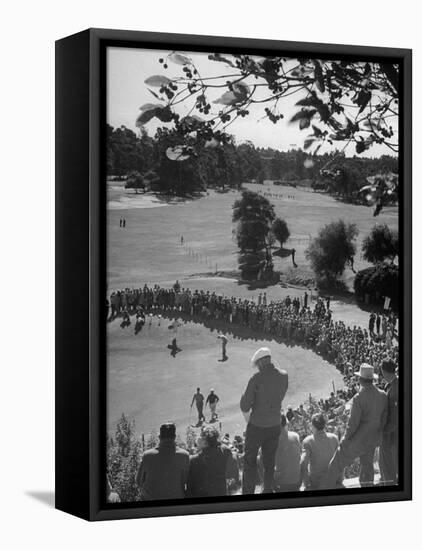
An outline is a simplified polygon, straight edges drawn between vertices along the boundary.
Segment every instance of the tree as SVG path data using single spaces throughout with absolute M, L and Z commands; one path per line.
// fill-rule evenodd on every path
M 133 171 L 128 174 L 125 184 L 125 188 L 131 189 L 135 189 L 135 191 L 137 194 L 139 189 L 140 189 L 144 192 L 145 192 L 146 186 L 144 179 L 141 174 L 137 171 Z
M 136 475 L 140 465 L 142 453 L 142 446 L 140 441 L 135 432 L 134 420 L 122 415 L 116 426 L 116 431 L 113 439 L 108 439 L 107 450 L 107 468 L 111 483 L 113 487 L 118 493 L 122 502 L 126 502 L 139 500 L 140 495 L 136 482 Z
M 271 230 L 275 237 L 279 241 L 280 247 L 284 247 L 283 246 L 290 236 L 290 232 L 287 225 L 286 221 L 276 217 L 272 225 Z
M 388 224 L 376 224 L 371 230 L 370 234 L 365 237 L 362 244 L 363 257 L 367 261 L 375 264 L 387 260 L 394 261 L 399 251 L 398 232 L 389 228 Z
M 168 61 L 180 67 L 181 74 L 177 76 L 154 75 L 146 79 L 145 83 L 160 103 L 142 105 L 138 121 L 143 124 L 156 117 L 165 122 L 171 120 L 178 123 L 179 117 L 173 108 L 180 103 L 193 102 L 193 109 L 202 115 L 203 129 L 226 128 L 236 119 L 248 116 L 252 105 L 262 106 L 263 114 L 275 124 L 283 118 L 283 99 L 294 94 L 298 94 L 297 111 L 290 121 L 298 124 L 301 130 L 312 129 L 312 133 L 305 144 L 305 149 L 325 141 L 354 141 L 358 154 L 371 147 L 372 143 L 383 143 L 398 152 L 397 133 L 390 120 L 398 117 L 399 78 L 398 65 L 381 62 L 358 62 L 350 60 L 336 61 L 312 59 L 301 57 L 296 59 L 281 57 L 257 57 L 243 54 L 224 56 L 218 53 L 209 55 L 208 60 L 222 64 L 221 74 L 209 76 L 199 73 L 192 58 L 174 51 L 164 59 L 159 60 L 165 71 L 169 67 Z M 209 95 L 215 89 L 221 89 L 221 95 L 211 103 L 220 107 L 219 111 L 212 110 Z M 157 94 L 153 88 L 159 89 Z
M 149 90 L 160 103 L 150 103 L 143 105 L 136 123 L 141 126 L 155 117 L 164 122 L 172 122 L 189 141 L 193 130 L 183 122 L 187 118 L 196 118 L 195 138 L 201 147 L 203 141 L 224 140 L 227 128 L 237 119 L 249 116 L 252 109 L 261 108 L 263 115 L 276 125 L 284 117 L 283 108 L 286 104 L 284 98 L 297 94 L 297 111 L 290 119 L 290 124 L 297 124 L 300 130 L 310 131 L 303 147 L 316 153 L 324 142 L 330 143 L 354 144 L 357 155 L 370 149 L 373 144 L 382 144 L 398 153 L 398 126 L 399 70 L 398 65 L 384 62 L 362 62 L 350 60 L 335 61 L 309 58 L 305 56 L 296 58 L 276 57 L 260 57 L 241 54 L 232 55 L 210 54 L 207 59 L 223 67 L 219 75 L 200 74 L 192 58 L 179 52 L 171 52 L 165 58 L 160 57 L 159 61 L 165 72 L 170 65 L 174 70 L 177 65 L 181 73 L 174 75 L 155 74 L 144 80 Z M 182 103 L 187 104 L 190 113 L 196 113 L 182 119 L 176 108 Z M 219 97 L 212 99 L 217 90 Z
M 252 280 L 257 278 L 260 271 L 264 270 L 268 275 L 272 275 L 272 260 L 268 249 L 267 240 L 271 225 L 275 218 L 274 206 L 265 198 L 258 194 L 251 191 L 243 191 L 242 198 L 236 201 L 233 206 L 233 222 L 237 224 L 236 238 L 240 253 L 238 259 L 239 266 L 243 279 Z
M 357 226 L 340 220 L 326 225 L 319 230 L 317 237 L 313 239 L 305 253 L 306 257 L 311 263 L 313 269 L 319 279 L 325 279 L 330 283 L 334 282 L 343 273 L 347 263 L 353 266 L 353 259 L 356 252 L 355 240 L 358 234 Z
M 392 264 L 378 263 L 378 264 L 362 270 L 357 273 L 354 282 L 354 287 L 356 298 L 360 300 L 364 300 L 368 296 L 371 302 L 380 304 L 384 302 L 385 297 L 389 297 L 391 301 L 391 307 L 397 308 L 399 303 L 400 298 L 399 269 L 397 265 Z

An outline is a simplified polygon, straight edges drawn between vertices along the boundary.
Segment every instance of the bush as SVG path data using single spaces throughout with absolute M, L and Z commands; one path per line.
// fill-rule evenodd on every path
M 389 259 L 389 260 L 393 261 L 398 254 L 398 234 L 396 230 L 391 230 L 387 224 L 380 224 L 373 227 L 369 235 L 365 237 L 362 246 L 363 255 L 364 259 L 371 263 L 375 263 L 382 262 Z
M 386 295 L 391 298 L 391 306 L 395 308 L 398 306 L 399 292 L 399 270 L 398 266 L 391 264 L 379 264 L 359 271 L 356 276 L 354 282 L 354 286 L 355 294 L 357 299 L 364 300 L 366 293 L 373 303 L 381 303 Z
M 355 239 L 358 234 L 358 230 L 355 224 L 345 223 L 343 219 L 326 225 L 319 230 L 318 236 L 311 241 L 310 245 L 305 254 L 311 265 L 318 279 L 333 282 L 343 273 L 347 262 L 352 263 L 356 250 Z

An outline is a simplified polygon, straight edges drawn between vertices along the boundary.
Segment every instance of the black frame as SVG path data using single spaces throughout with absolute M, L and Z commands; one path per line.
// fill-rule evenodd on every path
M 412 50 L 387 48 L 172 34 L 96 29 L 90 29 L 56 42 L 56 508 L 89 520 L 100 520 L 345 504 L 406 500 L 412 499 L 412 447 L 411 298 L 411 162 L 412 158 L 411 101 Z M 106 67 L 105 52 L 107 46 L 231 52 L 239 51 L 267 55 L 275 52 L 293 56 L 299 53 L 322 58 L 355 58 L 398 63 L 400 67 L 399 174 L 402 181 L 399 212 L 399 225 L 402 255 L 400 271 L 403 298 L 400 311 L 401 413 L 400 418 L 401 460 L 398 486 L 311 492 L 282 495 L 257 495 L 188 500 L 169 502 L 107 504 L 105 500 L 105 411 L 106 401 L 105 368 L 106 334 L 104 297 L 105 293 L 106 240 L 105 229 L 106 208 L 104 180 L 105 172 L 105 85 Z

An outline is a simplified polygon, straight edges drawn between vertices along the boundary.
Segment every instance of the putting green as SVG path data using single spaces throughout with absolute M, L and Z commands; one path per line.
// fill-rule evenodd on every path
M 296 347 L 291 347 L 272 341 L 248 338 L 236 338 L 228 333 L 227 351 L 229 358 L 226 362 L 221 362 L 221 344 L 217 337 L 217 332 L 193 322 L 182 323 L 176 331 L 168 328 L 173 322 L 153 316 L 150 326 L 148 320 L 142 331 L 135 337 L 133 317 L 130 327 L 120 328 L 121 318 L 108 324 L 108 430 L 111 435 L 122 412 L 135 418 L 136 432 L 148 434 L 166 420 L 175 420 L 180 433 L 184 434 L 187 426 L 196 421 L 196 410 L 194 405 L 191 420 L 189 412 L 191 400 L 196 388 L 200 387 L 205 397 L 212 387 L 220 398 L 218 411 L 223 430 L 233 435 L 243 433 L 245 422 L 239 408 L 239 402 L 248 380 L 254 371 L 250 364 L 250 359 L 254 351 L 261 346 L 270 345 L 275 362 L 289 373 L 289 389 L 283 404 L 296 406 L 307 399 L 310 393 L 317 398 L 327 397 L 332 389 L 332 380 L 337 388 L 343 387 L 342 376 L 333 366 L 311 351 Z M 182 351 L 173 358 L 167 347 L 175 336 Z M 205 418 L 211 417 L 207 408 Z

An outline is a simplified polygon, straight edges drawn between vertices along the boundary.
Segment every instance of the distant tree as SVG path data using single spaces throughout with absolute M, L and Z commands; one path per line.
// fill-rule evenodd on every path
M 268 272 L 272 272 L 272 260 L 268 248 L 266 239 L 270 231 L 271 225 L 275 218 L 274 206 L 265 198 L 258 194 L 251 191 L 243 191 L 242 198 L 236 201 L 233 206 L 233 222 L 237 224 L 236 238 L 239 249 L 239 255 L 238 260 L 243 279 L 256 279 L 259 273 L 264 267 L 268 269 Z
M 398 232 L 392 229 L 386 224 L 376 224 L 371 230 L 370 234 L 365 237 L 362 244 L 363 258 L 368 261 L 375 264 L 387 260 L 394 261 L 399 251 Z
M 339 220 L 326 225 L 319 230 L 317 237 L 312 240 L 305 254 L 318 278 L 325 279 L 329 282 L 333 282 L 343 273 L 347 263 L 353 266 L 353 261 L 356 251 L 355 240 L 358 234 L 357 225 L 344 222 L 344 220 Z
M 142 175 L 137 171 L 133 171 L 128 174 L 125 184 L 125 188 L 130 189 L 134 189 L 137 194 L 140 189 L 144 192 L 145 192 L 146 186 L 146 184 Z
M 271 231 L 279 242 L 282 248 L 290 236 L 290 232 L 287 225 L 286 221 L 280 218 L 276 218 L 273 223 L 271 227 Z

